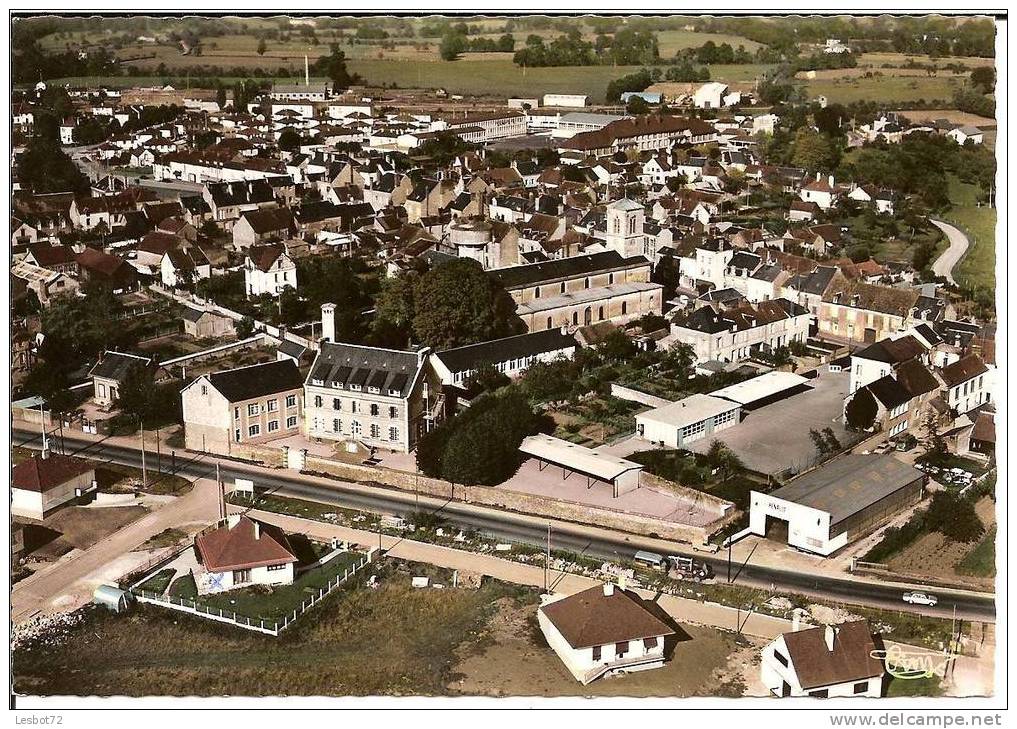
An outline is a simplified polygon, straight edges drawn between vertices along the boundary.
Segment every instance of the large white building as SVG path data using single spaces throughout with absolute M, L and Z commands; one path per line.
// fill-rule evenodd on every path
M 781 298 L 754 304 L 743 304 L 725 310 L 714 304 L 706 305 L 695 311 L 684 322 L 672 324 L 672 336 L 674 340 L 691 346 L 699 361 L 737 362 L 751 357 L 756 351 L 771 352 L 779 347 L 787 347 L 793 342 L 805 342 L 808 338 L 810 319 L 808 310 L 786 299 Z
M 326 303 L 323 307 L 324 338 L 304 385 L 305 431 L 309 438 L 355 443 L 395 451 L 410 452 L 417 441 L 442 414 L 442 398 L 437 380 L 426 365 L 430 350 L 403 351 L 334 342 L 334 306 Z
M 686 448 L 690 443 L 710 437 L 715 433 L 738 424 L 741 408 L 739 404 L 726 399 L 702 394 L 694 394 L 688 397 L 673 403 L 636 414 L 635 418 L 637 435 L 652 443 L 665 445 L 674 448 Z
M 753 534 L 787 541 L 788 545 L 807 552 L 828 556 L 886 522 L 902 510 L 919 502 L 923 495 L 926 478 L 922 472 L 890 455 L 847 454 L 795 478 L 782 487 L 769 493 L 751 491 L 749 531 Z

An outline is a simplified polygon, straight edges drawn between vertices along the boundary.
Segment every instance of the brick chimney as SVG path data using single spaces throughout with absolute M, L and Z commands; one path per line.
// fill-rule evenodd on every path
M 615 587 L 613 583 L 603 583 L 603 594 L 608 597 L 613 596 Z

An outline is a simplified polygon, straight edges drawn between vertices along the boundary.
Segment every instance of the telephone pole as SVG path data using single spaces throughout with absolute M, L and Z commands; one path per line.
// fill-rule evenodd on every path
M 145 451 L 144 430 L 143 420 L 140 421 L 141 429 L 141 463 L 142 467 L 143 489 L 147 489 L 147 475 Z

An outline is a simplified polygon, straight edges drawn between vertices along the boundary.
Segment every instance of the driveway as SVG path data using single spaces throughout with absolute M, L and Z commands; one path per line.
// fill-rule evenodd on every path
M 19 622 L 38 612 L 69 611 L 89 601 L 96 585 L 119 578 L 150 555 L 142 555 L 139 560 L 125 559 L 126 555 L 152 537 L 170 527 L 182 527 L 188 524 L 207 525 L 218 518 L 215 481 L 198 480 L 191 491 L 114 533 L 91 547 L 71 555 L 15 584 L 11 594 L 11 614 L 13 623 Z
M 947 250 L 942 253 L 931 266 L 935 275 L 944 277 L 952 284 L 956 284 L 953 274 L 953 270 L 967 251 L 970 243 L 966 235 L 953 225 L 941 221 L 929 219 L 931 223 L 937 227 L 948 237 L 950 244 Z

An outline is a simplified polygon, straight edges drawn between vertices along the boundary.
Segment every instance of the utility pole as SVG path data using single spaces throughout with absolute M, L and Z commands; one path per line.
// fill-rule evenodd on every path
M 731 572 L 732 550 L 732 543 L 729 537 L 728 542 L 728 547 L 727 570 L 727 581 L 729 585 L 731 582 Z
M 550 544 L 551 542 L 551 524 L 549 520 L 547 527 L 547 532 L 546 549 L 544 571 L 544 592 L 547 593 L 549 588 L 549 575 L 551 552 Z
M 147 490 L 147 475 L 145 451 L 144 430 L 143 420 L 140 421 L 141 427 L 141 459 L 143 483 L 143 488 Z

